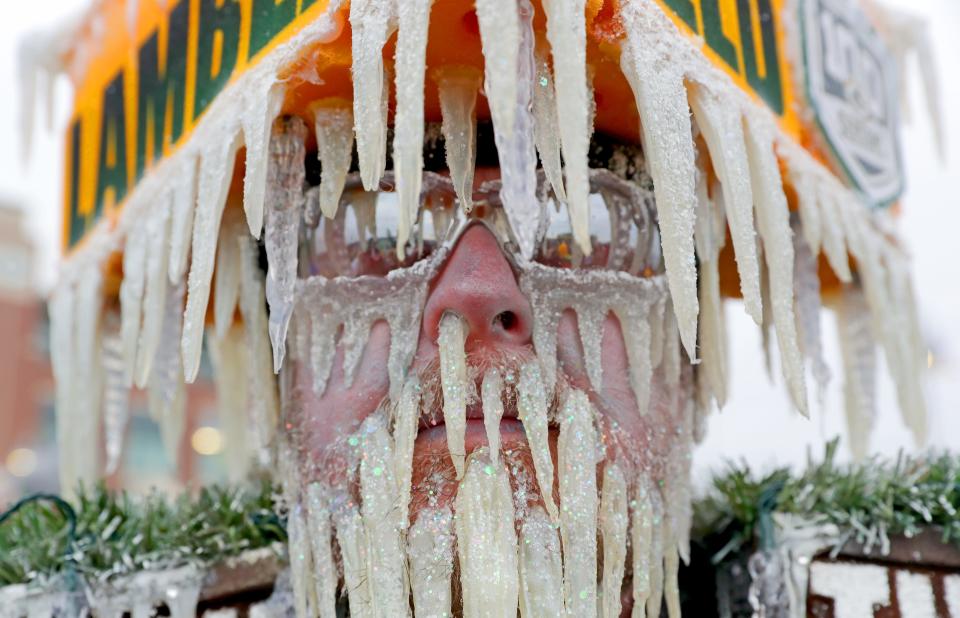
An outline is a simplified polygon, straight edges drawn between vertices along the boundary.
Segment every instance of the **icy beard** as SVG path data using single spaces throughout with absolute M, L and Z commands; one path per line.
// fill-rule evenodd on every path
M 689 463 L 693 429 L 692 371 L 682 359 L 674 318 L 661 281 L 622 277 L 610 273 L 560 272 L 532 265 L 521 274 L 520 285 L 534 309 L 534 349 L 507 355 L 466 355 L 464 322 L 453 313 L 440 321 L 439 358 L 405 379 L 416 341 L 403 333 L 416 332 L 429 269 L 405 278 L 387 278 L 368 297 L 347 281 L 301 281 L 293 323 L 293 362 L 284 383 L 286 434 L 279 465 L 288 504 L 292 575 L 298 604 L 311 614 L 331 615 L 338 590 L 348 596 L 352 615 L 408 615 L 411 601 L 416 615 L 515 615 L 518 606 L 524 615 L 592 614 L 619 615 L 623 605 L 644 606 L 656 616 L 663 598 L 674 616 L 678 610 L 677 571 L 680 557 L 687 553 L 690 512 Z M 379 321 L 387 322 L 392 334 L 386 370 L 391 390 L 373 413 L 318 450 L 313 434 L 332 410 L 305 409 L 304 389 L 322 393 L 332 370 L 352 382 L 371 328 Z M 609 314 L 615 315 L 627 354 L 633 397 L 602 396 L 601 340 Z M 558 329 L 566 311 L 575 315 L 586 377 L 571 376 L 556 365 Z M 640 417 L 628 430 L 619 420 L 628 414 Z

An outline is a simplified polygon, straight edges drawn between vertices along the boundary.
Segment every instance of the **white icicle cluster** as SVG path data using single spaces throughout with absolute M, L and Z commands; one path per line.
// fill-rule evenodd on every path
M 632 540 L 635 595 L 656 615 L 663 590 L 674 608 L 676 560 L 685 554 L 687 488 L 680 480 L 661 489 L 613 468 L 592 488 L 586 472 L 553 496 L 554 473 L 572 482 L 570 467 L 555 471 L 546 442 L 552 392 L 557 383 L 557 326 L 564 310 L 575 312 L 590 385 L 598 393 L 605 377 L 600 354 L 603 323 L 611 313 L 621 325 L 638 414 L 649 414 L 651 379 L 659 371 L 670 388 L 685 385 L 690 371 L 684 360 L 698 361 L 699 408 L 677 410 L 676 425 L 698 436 L 709 400 L 724 404 L 728 377 L 718 258 L 729 230 L 746 311 L 762 329 L 775 331 L 783 376 L 796 407 L 806 413 L 805 359 L 822 385 L 825 368 L 820 357 L 816 260 L 821 251 L 846 288 L 840 312 L 849 419 L 853 428 L 869 425 L 869 340 L 883 347 L 906 423 L 920 440 L 926 431 L 921 376 L 925 356 L 904 254 L 857 197 L 781 130 L 771 115 L 715 68 L 652 0 L 623 0 L 620 7 L 625 36 L 620 61 L 640 114 L 644 157 L 654 182 L 659 237 L 667 275 L 644 278 L 609 271 L 553 269 L 529 262 L 543 218 L 537 195 L 537 152 L 558 203 L 566 205 L 579 257 L 590 255 L 587 151 L 593 130 L 593 99 L 581 0 L 544 0 L 547 42 L 534 37 L 532 7 L 528 0 L 476 0 L 485 68 L 443 67 L 430 74 L 438 89 L 448 166 L 460 208 L 472 208 L 478 93 L 486 96 L 502 170 L 500 197 L 511 237 L 519 248 L 520 286 L 533 305 L 536 360 L 522 369 L 516 389 L 544 506 L 530 511 L 512 538 L 506 529 L 505 466 L 497 451 L 469 458 L 457 441 L 467 398 L 478 397 L 490 417 L 500 414 L 507 375 L 486 374 L 478 394 L 464 373 L 463 328 L 452 319 L 442 326 L 443 397 L 464 507 L 477 515 L 454 523 L 449 512 L 425 514 L 406 538 L 412 446 L 419 416 L 419 392 L 408 374 L 419 336 L 422 305 L 448 247 L 439 247 L 430 258 L 381 278 L 297 278 L 300 224 L 344 215 L 341 199 L 355 141 L 364 188 L 351 205 L 362 236 L 376 225 L 376 198 L 390 146 L 401 213 L 396 248 L 401 255 L 416 238 L 423 174 L 425 56 L 431 3 L 354 0 L 348 9 L 353 36 L 353 101 L 324 99 L 310 107 L 322 171 L 320 188 L 304 192 L 304 150 L 310 129 L 298 118 L 278 118 L 285 92 L 280 69 L 336 30 L 337 2 L 318 20 L 270 53 L 219 95 L 175 154 L 156 164 L 129 194 L 116 226 L 99 226 L 66 264 L 49 306 L 63 487 L 101 474 L 94 449 L 103 416 L 111 465 L 116 462 L 124 412 L 120 391 L 132 385 L 148 388 L 151 414 L 161 425 L 168 450 L 175 451 L 184 428 L 184 384 L 197 378 L 211 298 L 215 326 L 206 333 L 238 466 L 267 460 L 280 416 L 276 377 L 286 353 L 310 372 L 317 396 L 324 393 L 340 346 L 346 386 L 353 384 L 373 323 L 384 320 L 391 331 L 388 364 L 391 401 L 402 402 L 388 425 L 373 427 L 368 461 L 357 474 L 370 500 L 345 505 L 332 495 L 295 496 L 291 537 L 328 526 L 340 549 L 343 576 L 357 615 L 391 613 L 408 590 L 428 608 L 448 602 L 440 588 L 399 580 L 372 582 L 370 574 L 389 570 L 416 552 L 415 570 L 443 579 L 454 554 L 475 566 L 488 558 L 452 544 L 454 531 L 520 550 L 496 582 L 498 604 L 508 615 L 517 605 L 534 615 L 561 606 L 616 612 L 610 595 L 627 559 L 612 545 L 601 582 L 594 579 L 597 556 L 585 549 L 569 561 L 537 555 L 530 547 L 561 548 L 586 535 Z M 103 322 L 104 264 L 117 250 L 124 250 L 118 334 Z M 566 436 L 596 432 L 586 396 L 570 395 Z M 239 148 L 246 150 L 243 199 L 229 194 Z M 780 161 L 798 195 L 798 224 L 792 227 Z M 315 600 L 329 614 L 330 574 L 324 588 L 300 596 L 302 608 Z M 394 140 L 387 144 L 388 90 L 393 83 L 397 93 Z M 330 547 L 313 545 L 313 561 L 298 566 L 316 572 Z M 397 30 L 396 62 L 384 66 L 383 48 Z M 564 462 L 579 456 L 584 443 L 562 440 Z M 678 480 L 684 478 L 684 448 L 668 464 Z M 431 221 L 446 234 L 450 213 L 438 208 Z M 477 568 L 463 571 L 477 587 L 491 575 Z M 261 232 L 269 261 L 266 278 L 258 265 Z M 848 311 L 859 293 L 869 316 Z

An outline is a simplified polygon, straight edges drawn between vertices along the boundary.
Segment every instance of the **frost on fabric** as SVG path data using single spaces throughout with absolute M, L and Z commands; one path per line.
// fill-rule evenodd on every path
M 470 618 L 483 616 L 509 618 L 515 618 L 519 600 L 518 553 L 511 488 L 505 467 L 493 468 L 489 461 L 487 448 L 480 447 L 471 455 L 456 498 L 456 531 L 463 601 L 463 615 Z
M 387 131 L 387 92 L 382 53 L 382 48 L 397 27 L 396 3 L 379 0 L 355 0 L 350 3 L 349 16 L 352 32 L 353 85 L 354 89 L 353 105 L 356 139 L 360 171 L 364 188 L 369 191 L 376 190 L 385 167 Z
M 589 183 L 587 154 L 592 128 L 592 113 L 593 98 L 587 84 L 586 53 L 586 36 L 584 14 L 585 0 L 544 0 L 543 6 L 547 21 L 547 37 L 550 43 L 554 70 L 557 77 L 555 84 L 558 125 L 563 155 L 566 198 L 574 237 L 585 255 L 591 254 L 588 214 Z
M 393 441 L 387 431 L 381 418 L 374 416 L 367 419 L 361 428 L 363 457 L 360 462 L 360 478 L 361 512 L 368 548 L 367 578 L 369 583 L 373 615 L 388 618 L 408 615 L 408 588 L 404 549 L 401 545 L 401 532 L 406 526 L 399 518 L 399 511 L 396 506 L 399 495 L 393 471 L 394 457 Z
M 532 111 L 534 71 L 532 17 L 532 8 L 527 0 L 520 2 L 516 11 L 512 5 L 506 8 L 496 0 L 479 0 L 476 7 L 484 59 L 485 82 L 484 86 L 490 109 L 501 173 L 501 185 L 500 198 L 523 257 L 528 259 L 533 253 L 535 235 L 539 221 L 539 210 L 536 206 L 536 158 Z
M 185 424 L 185 389 L 183 379 L 182 359 L 179 344 L 181 340 L 185 287 L 182 281 L 177 285 L 168 287 L 161 330 L 161 335 L 148 383 L 148 408 L 150 415 L 160 426 L 162 442 L 170 462 L 176 462 L 181 439 Z
M 798 328 L 803 351 L 811 365 L 813 375 L 817 385 L 818 397 L 822 406 L 825 400 L 826 388 L 831 376 L 830 371 L 824 359 L 820 320 L 821 307 L 820 292 L 820 282 L 817 270 L 817 260 L 803 236 L 794 232 L 795 278 L 794 282 Z
M 598 501 L 596 481 L 597 451 L 597 436 L 594 421 L 595 413 L 585 393 L 575 390 L 568 393 L 561 412 L 560 432 L 557 446 L 560 505 L 560 527 L 563 549 L 564 577 L 564 597 L 566 608 L 571 615 L 582 616 L 596 615 L 597 607 L 597 519 Z
M 554 522 L 558 521 L 559 514 L 553 497 L 554 475 L 554 468 L 548 441 L 548 406 L 546 384 L 552 386 L 553 380 L 546 381 L 539 361 L 530 361 L 521 368 L 517 392 L 518 399 L 517 408 L 519 419 L 523 424 L 534 465 L 536 478 L 548 513 Z
M 593 270 L 589 271 L 563 271 L 532 264 L 521 273 L 520 288 L 530 302 L 534 314 L 533 343 L 543 367 L 547 386 L 552 388 L 556 378 L 557 329 L 561 315 L 567 309 L 572 309 L 576 315 L 592 385 L 598 391 L 601 384 L 600 349 L 603 319 L 612 311 L 618 319 L 625 338 L 632 383 L 641 413 L 645 413 L 649 402 L 651 367 L 651 330 L 649 317 L 666 293 L 663 277 L 639 278 L 623 273 Z
M 457 196 L 463 209 L 468 212 L 471 210 L 476 149 L 476 97 L 482 81 L 482 75 L 473 68 L 456 66 L 438 70 L 434 77 L 437 84 L 442 117 L 441 131 L 444 137 L 446 161 Z
M 453 570 L 454 537 L 453 532 L 454 517 L 449 508 L 441 509 L 426 509 L 420 512 L 416 521 L 410 529 L 408 537 L 408 553 L 415 616 L 437 617 L 450 616 L 452 605 L 451 581 Z
M 321 102 L 314 109 L 314 121 L 319 160 L 321 164 L 321 181 L 319 189 L 319 211 L 328 218 L 335 217 L 343 191 L 346 177 L 350 167 L 354 143 L 352 110 L 348 107 L 333 104 L 327 105 Z M 312 226 L 318 225 L 319 219 L 310 219 L 305 222 Z
M 267 195 L 269 148 L 272 126 L 281 109 L 285 94 L 285 86 L 281 83 L 274 83 L 270 80 L 244 91 L 244 105 L 242 113 L 242 124 L 246 153 L 243 199 L 244 210 L 250 233 L 259 239 L 264 220 L 264 202 Z
M 565 614 L 563 599 L 563 574 L 562 570 L 560 541 L 556 527 L 545 511 L 539 507 L 533 507 L 523 520 L 520 529 L 520 553 L 519 558 L 520 580 L 520 614 L 524 617 L 549 616 L 561 616 Z
M 696 339 L 698 311 L 697 280 L 693 241 L 696 202 L 695 187 L 695 156 L 686 91 L 680 66 L 666 54 L 656 40 L 657 25 L 637 2 L 629 2 L 620 7 L 627 38 L 621 57 L 621 68 L 634 93 L 643 129 L 642 135 L 646 158 L 653 181 L 667 274 L 682 341 L 690 359 L 696 359 Z
M 297 275 L 297 259 L 305 169 L 304 164 L 307 129 L 303 121 L 296 117 L 277 120 L 270 141 L 266 192 L 268 208 L 265 214 L 264 240 L 269 264 L 266 281 L 266 296 L 269 309 L 269 331 L 273 350 L 274 372 L 278 372 L 284 361 L 287 331 L 294 304 L 294 297 Z
M 743 131 L 742 118 L 739 108 L 724 101 L 705 86 L 696 83 L 689 91 L 689 102 L 698 127 L 706 143 L 712 165 L 721 183 L 724 209 L 733 244 L 745 309 L 758 325 L 763 321 L 759 285 L 759 269 L 753 211 L 754 202 Z
M 535 83 L 533 89 L 533 103 L 534 137 L 542 168 L 558 200 L 564 202 L 566 198 L 563 182 L 560 147 L 560 132 L 556 96 L 551 69 L 546 58 L 546 54 L 538 49 L 535 58 L 536 65 Z
M 439 326 L 438 346 L 440 363 L 441 383 L 443 398 L 443 413 L 448 449 L 459 479 L 463 476 L 466 453 L 464 443 L 466 420 L 466 406 L 471 394 L 471 384 L 468 380 L 465 349 L 468 326 L 463 318 L 456 314 L 449 312 L 442 316 Z
M 313 582 L 314 598 L 316 602 L 315 613 L 320 618 L 336 618 L 336 595 L 339 576 L 337 570 L 332 549 L 332 533 L 330 511 L 327 497 L 322 487 L 316 482 L 307 486 L 304 498 L 306 506 L 306 520 L 313 563 Z
M 197 194 L 197 199 L 192 232 L 192 249 L 188 282 L 187 306 L 184 315 L 181 345 L 185 380 L 190 383 L 194 382 L 199 369 L 205 318 L 213 273 L 215 254 L 222 213 L 225 205 L 239 142 L 236 135 L 232 135 L 206 145 L 201 155 Z
M 397 256 L 402 259 L 411 229 L 417 217 L 422 183 L 424 116 L 423 108 L 426 46 L 430 10 L 433 0 L 408 0 L 397 4 L 398 20 L 398 31 L 395 63 L 396 81 L 396 110 L 394 122 L 393 161 L 396 192 L 400 209 L 396 243 Z
M 170 215 L 169 203 L 163 202 L 149 214 L 146 225 L 148 252 L 145 268 L 145 287 L 143 299 L 143 317 L 134 375 L 134 383 L 140 388 L 146 387 L 160 340 L 168 287 L 168 271 Z
M 808 416 L 808 410 L 802 356 L 800 352 L 793 304 L 793 276 L 794 258 L 788 206 L 783 190 L 778 161 L 773 149 L 773 128 L 764 121 L 746 119 L 745 128 L 748 158 L 752 179 L 758 230 L 763 243 L 765 261 L 768 269 L 770 290 L 771 310 L 779 348 L 783 374 L 794 404 L 803 415 Z
M 623 473 L 616 464 L 606 465 L 604 472 L 599 516 L 603 545 L 603 567 L 601 597 L 601 615 L 605 618 L 619 618 L 621 611 L 621 588 L 625 570 L 628 527 L 627 488 Z

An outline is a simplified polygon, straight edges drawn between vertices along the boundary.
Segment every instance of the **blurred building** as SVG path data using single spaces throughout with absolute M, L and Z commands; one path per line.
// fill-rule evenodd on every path
M 0 198 L 0 508 L 24 494 L 40 491 L 58 491 L 54 406 L 54 388 L 49 356 L 49 327 L 45 302 L 37 286 L 38 249 L 25 224 L 28 215 L 18 202 Z M 213 424 L 216 401 L 208 367 L 204 367 L 197 382 L 188 388 L 187 428 L 175 463 L 163 449 L 157 425 L 148 418 L 146 396 L 136 390 L 130 396 L 130 415 L 122 465 L 107 481 L 109 485 L 145 491 L 152 487 L 176 491 L 186 485 L 217 480 L 223 478 L 222 438 Z M 199 446 L 193 435 L 199 427 L 208 442 Z M 211 448 L 209 441 L 211 434 L 219 441 Z

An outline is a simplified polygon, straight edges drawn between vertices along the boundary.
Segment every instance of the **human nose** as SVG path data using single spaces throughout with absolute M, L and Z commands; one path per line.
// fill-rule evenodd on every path
M 532 312 L 528 302 L 520 290 L 511 267 L 492 233 L 482 225 L 476 224 L 466 230 L 457 243 L 433 286 L 424 309 L 421 338 L 431 342 L 437 342 L 440 320 L 445 312 L 450 311 L 458 314 L 468 323 L 467 347 L 481 347 L 492 344 L 525 345 L 530 343 L 532 332 Z

